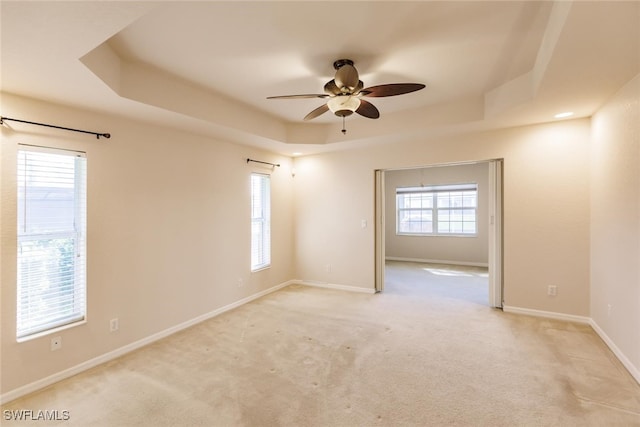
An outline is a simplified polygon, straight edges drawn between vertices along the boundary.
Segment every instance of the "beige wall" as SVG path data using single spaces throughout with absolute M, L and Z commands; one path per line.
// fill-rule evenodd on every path
M 1 100 L 4 115 L 113 133 L 111 140 L 97 140 L 90 136 L 13 124 L 2 129 L 1 234 L 2 393 L 67 369 L 294 278 L 374 289 L 374 170 L 504 158 L 504 276 L 506 305 L 584 316 L 589 314 L 589 150 L 590 120 L 584 119 L 428 140 L 419 138 L 410 142 L 304 157 L 295 160 L 296 176 L 290 176 L 291 159 L 170 129 L 6 95 Z M 15 152 L 19 142 L 87 151 L 89 171 L 88 252 L 88 323 L 62 332 L 63 349 L 49 352 L 49 336 L 19 344 L 15 342 L 16 221 Z M 273 268 L 256 274 L 249 273 L 249 173 L 256 168 L 245 163 L 246 156 L 284 164 L 273 173 Z M 109 334 L 109 319 L 120 318 L 120 331 Z M 545 295 L 549 284 L 558 285 L 558 297 Z
M 640 382 L 640 74 L 617 93 L 592 119 L 591 244 L 591 317 L 623 355 L 635 368 L 635 376 Z
M 111 139 L 96 139 L 92 136 L 6 122 L 2 129 L 1 268 L 1 392 L 5 393 L 185 322 L 292 279 L 293 213 L 291 159 L 170 129 L 133 122 L 123 118 L 96 114 L 2 94 L 2 113 L 10 117 L 112 133 Z M 15 337 L 16 229 L 16 184 L 15 177 L 16 145 L 23 143 L 87 151 L 88 166 L 88 323 L 60 332 L 64 347 L 55 353 L 49 350 L 51 335 L 18 344 Z M 252 171 L 271 171 L 244 161 L 248 157 L 283 164 L 272 175 L 272 268 L 252 274 L 250 268 L 249 176 Z M 120 331 L 109 333 L 109 319 L 119 317 Z
M 456 263 L 488 266 L 488 235 L 489 231 L 488 208 L 488 183 L 489 171 L 488 162 L 474 164 L 441 166 L 426 168 L 392 170 L 385 172 L 385 219 L 385 235 L 386 255 L 387 259 L 399 259 L 437 261 L 448 263 Z M 473 183 L 478 185 L 477 232 L 475 236 L 419 236 L 397 235 L 396 230 L 396 189 L 402 187 L 418 187 L 423 185 L 463 184 Z
M 424 139 L 306 157 L 295 159 L 296 277 L 304 279 L 374 289 L 374 230 L 372 226 L 374 211 L 374 170 L 389 169 L 504 158 L 504 303 L 510 306 L 585 316 L 589 315 L 589 156 L 590 120 L 582 119 L 428 140 Z M 559 288 L 557 297 L 547 297 L 547 285 L 555 285 Z M 362 219 L 367 220 L 368 228 L 361 228 Z

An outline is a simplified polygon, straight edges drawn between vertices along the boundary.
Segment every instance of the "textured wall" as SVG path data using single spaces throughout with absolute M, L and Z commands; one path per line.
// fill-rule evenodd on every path
M 1 364 L 3 393 L 48 376 L 203 315 L 292 278 L 292 202 L 293 190 L 289 159 L 253 149 L 115 117 L 90 113 L 3 94 L 2 109 L 8 116 L 72 127 L 111 132 L 111 139 L 96 139 L 92 136 L 11 123 L 2 127 L 2 205 L 1 209 L 2 257 L 2 323 Z M 15 337 L 16 265 L 16 150 L 18 142 L 86 151 L 88 164 L 88 306 L 87 323 L 58 333 L 63 339 L 63 348 L 53 353 L 49 349 L 50 335 L 18 344 Z M 250 273 L 250 175 L 251 171 L 272 172 L 268 169 L 245 162 L 246 157 L 281 163 L 272 173 L 272 234 L 272 268 L 255 273 Z M 109 319 L 119 317 L 120 330 L 115 333 L 109 333 Z
M 361 220 L 374 224 L 375 170 L 426 166 L 439 164 L 504 158 L 504 296 L 506 305 L 582 316 L 589 314 L 589 142 L 590 120 L 582 119 L 426 140 L 421 139 L 295 159 L 296 273 L 296 278 L 374 289 L 374 227 L 361 228 Z M 546 292 L 549 285 L 558 286 L 558 295 L 550 298 Z
M 592 118 L 591 214 L 591 317 L 635 367 L 636 378 L 640 378 L 640 74 L 626 85 Z

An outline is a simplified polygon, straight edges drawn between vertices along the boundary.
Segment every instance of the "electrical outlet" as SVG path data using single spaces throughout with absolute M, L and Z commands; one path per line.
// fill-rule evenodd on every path
M 51 351 L 53 351 L 60 350 L 62 347 L 62 337 L 60 336 L 55 337 L 51 338 L 50 347 Z
M 551 296 L 556 296 L 557 294 L 557 286 L 553 285 L 549 285 L 551 286 L 548 286 L 548 295 Z
M 332 264 L 326 264 L 326 272 L 329 273 L 330 273 L 332 268 L 331 265 Z
M 239 288 L 244 286 L 244 283 L 242 278 L 238 278 L 237 283 L 237 287 L 239 287 Z
M 119 319 L 117 318 L 115 318 L 110 320 L 110 325 L 109 323 L 110 328 L 110 332 L 113 332 L 118 331 L 119 327 Z
M 611 314 L 612 305 L 610 304 L 608 304 L 607 307 L 607 316 L 610 316 Z

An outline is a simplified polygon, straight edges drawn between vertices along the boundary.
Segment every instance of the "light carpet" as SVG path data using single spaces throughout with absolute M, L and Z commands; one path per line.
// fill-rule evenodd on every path
M 486 270 L 395 262 L 388 264 L 386 292 L 372 295 L 293 285 L 41 391 L 5 405 L 2 410 L 68 410 L 69 420 L 56 422 L 16 422 L 3 420 L 2 425 L 129 426 L 640 426 L 640 387 L 589 326 L 510 314 L 487 307 Z

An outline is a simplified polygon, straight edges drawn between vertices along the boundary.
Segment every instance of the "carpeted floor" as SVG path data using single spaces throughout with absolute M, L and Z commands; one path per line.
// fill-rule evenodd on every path
M 455 269 L 440 266 L 406 263 L 388 263 L 385 293 L 371 295 L 293 285 L 125 356 L 4 406 L 3 410 L 27 409 L 68 411 L 70 419 L 57 424 L 68 426 L 516 426 L 640 426 L 640 388 L 589 326 L 509 314 L 487 307 L 486 270 L 469 268 Z M 2 426 L 31 424 L 3 421 Z M 32 425 L 50 425 L 39 421 Z

